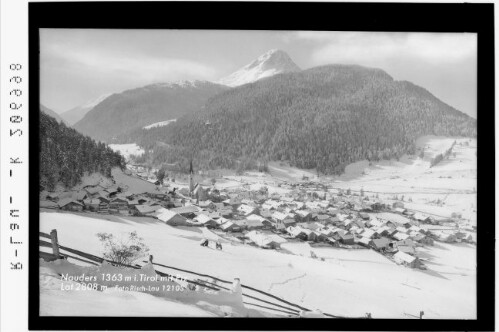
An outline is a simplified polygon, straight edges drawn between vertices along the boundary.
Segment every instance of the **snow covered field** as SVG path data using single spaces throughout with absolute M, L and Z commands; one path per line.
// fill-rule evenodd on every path
M 305 170 L 294 168 L 283 163 L 273 162 L 269 163 L 269 174 L 247 172 L 240 176 L 226 176 L 221 180 L 217 180 L 216 188 L 234 188 L 243 185 L 255 190 L 266 185 L 271 193 L 275 192 L 283 194 L 289 191 L 278 186 L 285 181 L 296 182 L 302 181 L 303 177 L 328 185 L 329 190 L 333 193 L 337 193 L 339 189 L 344 190 L 350 189 L 354 192 L 359 192 L 362 188 L 367 196 L 377 196 L 388 203 L 393 202 L 395 197 L 399 199 L 403 196 L 405 207 L 439 217 L 450 217 L 453 212 L 461 213 L 462 217 L 476 224 L 476 208 L 477 164 L 476 153 L 477 143 L 476 139 L 429 136 L 424 136 L 417 140 L 417 146 L 425 148 L 424 158 L 405 155 L 398 160 L 383 160 L 370 164 L 367 160 L 354 163 L 347 166 L 344 174 L 340 176 L 318 176 L 314 170 Z M 454 141 L 458 142 L 453 149 L 455 155 L 430 168 L 432 158 L 450 148 Z
M 41 267 L 40 272 L 40 286 L 41 290 L 40 299 L 40 312 L 41 316 L 122 316 L 130 317 L 137 316 L 174 316 L 211 317 L 216 315 L 192 305 L 188 305 L 156 297 L 150 294 L 130 291 L 126 292 L 110 288 L 104 291 L 90 290 L 76 290 L 76 286 L 77 282 L 63 281 L 50 269 L 46 267 Z M 73 284 L 73 290 L 61 290 L 61 286 L 69 287 L 69 284 Z
M 129 159 L 130 155 L 138 155 L 136 156 L 143 154 L 145 151 L 136 144 L 134 143 L 130 143 L 132 144 L 110 144 L 109 146 L 113 151 L 117 151 L 121 153 L 127 160 Z
M 367 161 L 358 162 L 347 166 L 345 174 L 334 179 L 332 184 L 333 188 L 349 189 L 357 191 L 363 190 L 368 195 L 377 195 L 382 199 L 390 202 L 390 198 L 404 196 L 404 203 L 406 208 L 432 214 L 438 217 L 450 217 L 453 212 L 461 213 L 464 218 L 476 223 L 476 206 L 477 166 L 476 151 L 477 143 L 476 139 L 426 136 L 417 140 L 417 146 L 425 148 L 425 155 L 423 159 L 416 156 L 404 156 L 398 160 L 374 162 L 371 166 Z M 453 149 L 455 155 L 430 168 L 430 163 L 432 158 L 450 148 L 454 141 L 458 142 Z
M 289 253 L 267 250 L 223 240 L 223 251 L 199 246 L 199 242 L 209 234 L 210 238 L 217 238 L 217 235 L 204 229 L 171 227 L 154 219 L 147 221 L 131 217 L 108 220 L 91 218 L 81 215 L 53 212 L 41 212 L 40 217 L 40 231 L 47 233 L 57 228 L 59 241 L 63 245 L 97 255 L 102 256 L 102 247 L 95 233 L 110 232 L 116 235 L 136 230 L 150 248 L 155 262 L 212 275 L 228 280 L 239 278 L 243 284 L 255 287 L 312 309 L 319 309 L 330 314 L 356 317 L 371 313 L 374 318 L 413 318 L 423 309 L 426 318 L 466 318 L 471 319 L 476 317 L 476 274 L 475 270 L 476 250 L 472 245 L 439 243 L 425 254 L 429 271 L 414 270 L 400 266 L 373 251 L 365 249 L 349 250 L 330 248 L 312 248 L 306 243 L 295 242 L 282 245 Z M 87 294 L 77 294 L 57 289 L 56 280 L 45 281 L 42 270 L 41 283 L 41 306 L 46 314 L 78 315 L 84 302 L 92 301 Z M 130 305 L 153 302 L 158 300 L 141 294 L 121 294 L 96 294 L 96 306 L 105 309 L 110 301 L 125 302 Z M 180 307 L 170 308 L 170 304 L 152 306 L 151 313 L 166 316 L 175 316 L 181 310 L 187 315 L 208 315 L 208 313 Z M 310 258 L 311 249 L 325 261 Z M 136 316 L 147 315 L 144 309 L 136 310 Z M 116 309 L 109 305 L 109 314 L 113 315 Z

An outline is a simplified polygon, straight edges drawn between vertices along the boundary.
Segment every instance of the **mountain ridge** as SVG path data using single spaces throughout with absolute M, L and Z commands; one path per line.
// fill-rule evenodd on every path
M 66 123 L 66 121 L 57 113 L 56 112 L 40 103 L 39 106 L 41 112 L 43 112 L 48 115 L 57 120 L 57 122 L 61 122 Z
M 156 122 L 165 121 L 200 110 L 208 99 L 214 95 L 229 88 L 212 82 L 195 80 L 196 81 L 187 81 L 160 83 L 156 83 L 128 90 L 109 96 L 90 110 L 81 120 L 74 124 L 74 128 L 84 134 L 99 140 L 110 142 L 119 135 Z
M 112 95 L 112 93 L 106 93 L 83 104 L 72 108 L 60 114 L 61 118 L 63 118 L 68 125 L 73 125 L 83 118 L 91 109 L 104 100 L 108 97 Z
M 153 128 L 134 137 L 139 145 L 155 152 L 145 157 L 158 164 L 193 158 L 204 160 L 202 167 L 226 167 L 233 168 L 245 163 L 250 165 L 258 160 L 288 160 L 294 166 L 306 169 L 315 168 L 324 173 L 340 174 L 348 163 L 364 159 L 373 160 L 397 158 L 406 153 L 415 154 L 415 140 L 422 135 L 476 136 L 476 120 L 446 104 L 433 95 L 428 90 L 406 81 L 396 81 L 384 70 L 356 65 L 327 65 L 296 72 L 285 73 L 227 90 L 209 99 L 202 113 L 195 113 L 178 119 L 164 128 Z

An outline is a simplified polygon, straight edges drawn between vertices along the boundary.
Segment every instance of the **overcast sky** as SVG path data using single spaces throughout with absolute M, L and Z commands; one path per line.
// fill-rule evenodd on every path
M 287 52 L 297 65 L 304 69 L 319 65 L 336 63 L 361 65 L 381 68 L 397 80 L 408 80 L 427 89 L 443 101 L 476 118 L 476 35 L 459 33 L 451 34 L 421 33 L 335 32 L 243 31 L 185 30 L 108 30 L 86 29 L 42 29 L 40 33 L 41 103 L 59 113 L 83 104 L 104 94 L 117 92 L 153 83 L 189 79 L 218 80 L 245 65 L 270 49 L 281 49 Z

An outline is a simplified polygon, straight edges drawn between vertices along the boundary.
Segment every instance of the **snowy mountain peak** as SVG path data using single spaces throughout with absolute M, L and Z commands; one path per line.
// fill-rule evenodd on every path
M 293 61 L 286 52 L 278 49 L 272 49 L 261 55 L 254 61 L 235 72 L 219 80 L 218 83 L 233 87 L 256 81 L 265 77 L 269 77 L 281 73 L 292 72 L 301 70 Z

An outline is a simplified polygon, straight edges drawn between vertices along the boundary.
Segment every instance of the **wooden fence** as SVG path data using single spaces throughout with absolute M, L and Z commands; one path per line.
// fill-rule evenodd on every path
M 139 270 L 142 266 L 138 264 L 130 265 L 109 261 L 101 257 L 97 256 L 64 246 L 59 244 L 56 230 L 52 230 L 50 235 L 39 231 L 39 243 L 40 247 L 52 248 L 52 253 L 45 252 L 40 250 L 38 255 L 46 261 L 52 261 L 58 259 L 72 259 L 93 265 L 98 266 L 105 261 L 112 265 L 125 267 Z M 300 311 L 311 311 L 310 309 L 283 299 L 274 295 L 247 285 L 241 284 L 243 299 L 243 303 L 246 305 L 279 312 L 292 316 L 299 316 Z M 161 270 L 155 269 L 156 273 L 163 277 L 174 278 L 171 271 L 176 271 L 185 273 L 189 275 L 191 279 L 184 279 L 187 283 L 216 291 L 225 290 L 229 290 L 233 282 L 209 275 L 158 263 L 152 262 L 155 267 L 159 267 Z M 352 318 L 360 319 L 365 318 L 371 318 L 369 313 L 364 317 L 345 317 L 324 313 L 326 317 L 347 319 Z M 205 280 L 193 279 L 198 277 L 209 279 L 209 281 Z M 50 239 L 50 242 L 46 241 L 40 238 Z M 143 261 L 143 263 L 148 263 L 148 261 Z M 252 299 L 252 303 L 247 301 Z

